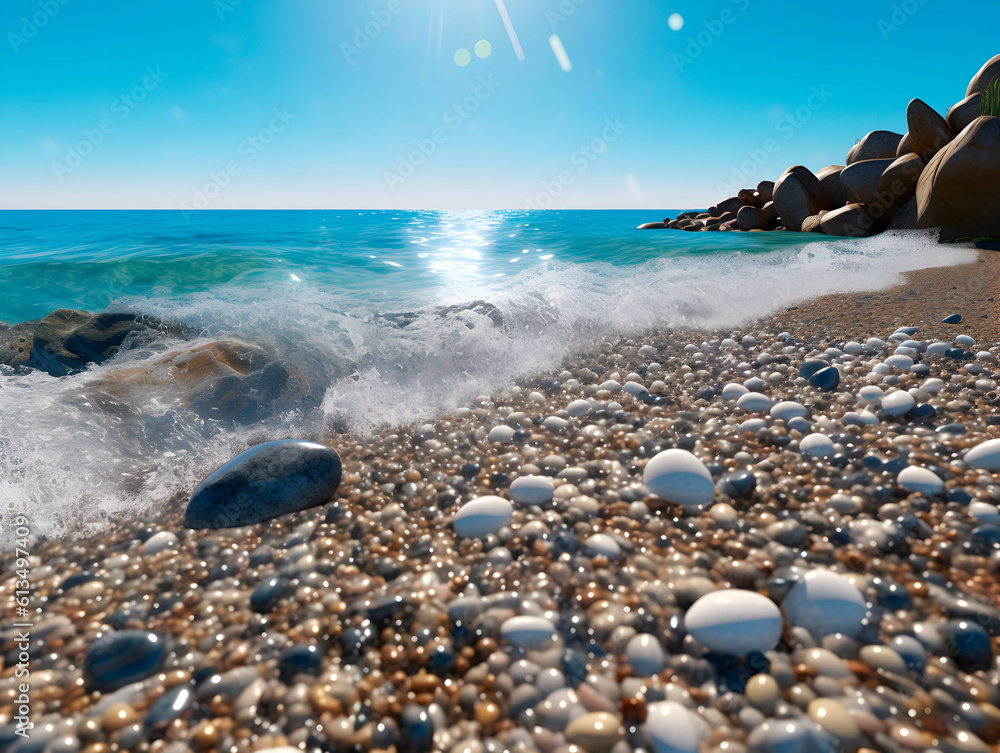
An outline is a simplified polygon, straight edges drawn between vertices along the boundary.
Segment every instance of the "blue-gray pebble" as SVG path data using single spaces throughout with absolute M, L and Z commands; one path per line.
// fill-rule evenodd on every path
M 282 515 L 307 509 L 325 503 L 334 494 L 340 483 L 342 472 L 341 461 L 336 451 L 322 444 L 301 440 L 279 440 L 258 445 L 242 453 L 209 475 L 195 490 L 186 510 L 185 525 L 190 528 L 209 529 L 237 527 L 266 521 Z
M 165 638 L 157 633 L 135 630 L 109 634 L 91 643 L 84 655 L 84 672 L 89 688 L 103 692 L 109 692 L 134 682 L 144 679 L 157 671 L 163 663 L 167 653 Z

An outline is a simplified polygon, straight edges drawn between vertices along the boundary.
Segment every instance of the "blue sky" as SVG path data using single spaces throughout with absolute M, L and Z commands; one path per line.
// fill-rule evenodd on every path
M 733 184 L 773 179 L 791 164 L 841 164 L 855 139 L 876 128 L 904 131 L 906 102 L 919 96 L 941 112 L 963 98 L 967 82 L 985 61 L 1000 51 L 995 32 L 1000 12 L 995 0 L 944 4 L 939 0 L 853 0 L 823 4 L 788 0 L 263 0 L 3 0 L 0 14 L 0 208 L 599 208 L 703 207 L 730 194 Z M 524 60 L 519 59 L 499 8 L 505 7 Z M 553 34 L 569 58 L 561 63 L 553 49 Z

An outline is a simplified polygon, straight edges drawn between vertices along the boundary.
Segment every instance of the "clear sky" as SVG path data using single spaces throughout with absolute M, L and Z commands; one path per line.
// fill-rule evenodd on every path
M 0 208 L 512 208 L 651 208 L 706 206 L 732 193 L 733 182 L 749 185 L 777 177 L 789 164 L 840 165 L 855 140 L 874 128 L 904 131 L 906 102 L 918 96 L 942 112 L 963 98 L 968 81 L 985 61 L 999 52 L 997 0 L 843 0 L 834 4 L 789 0 L 85 0 L 1 0 L 0 16 Z

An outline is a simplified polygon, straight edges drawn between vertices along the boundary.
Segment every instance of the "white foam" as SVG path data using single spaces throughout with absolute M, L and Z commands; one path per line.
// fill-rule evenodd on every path
M 883 234 L 868 240 L 830 240 L 781 251 L 735 255 L 686 255 L 624 267 L 600 263 L 535 266 L 515 276 L 474 283 L 437 297 L 362 308 L 333 293 L 299 285 L 271 289 L 269 293 L 233 288 L 171 300 L 124 300 L 115 305 L 181 321 L 201 330 L 201 338 L 238 337 L 267 346 L 293 359 L 309 359 L 325 372 L 349 359 L 357 366 L 353 374 L 331 381 L 319 411 L 272 418 L 255 426 L 232 429 L 210 426 L 180 403 L 170 391 L 140 395 L 114 413 L 96 406 L 83 391 L 88 379 L 142 363 L 153 351 L 130 352 L 80 375 L 57 379 L 38 373 L 0 379 L 0 497 L 3 501 L 3 547 L 9 546 L 9 513 L 28 513 L 35 534 L 58 537 L 76 530 L 99 531 L 114 520 L 154 517 L 167 505 L 184 499 L 203 476 L 252 443 L 288 436 L 316 438 L 337 425 L 357 435 L 433 417 L 478 395 L 502 392 L 520 377 L 557 365 L 568 353 L 597 343 L 601 338 L 655 327 L 732 328 L 806 299 L 828 293 L 875 290 L 899 283 L 903 271 L 972 261 L 974 251 L 937 244 L 930 233 Z M 436 307 L 460 304 L 482 300 L 502 311 L 504 326 L 498 329 L 484 311 L 468 310 L 441 316 Z M 379 311 L 413 311 L 410 323 L 402 327 L 378 316 Z

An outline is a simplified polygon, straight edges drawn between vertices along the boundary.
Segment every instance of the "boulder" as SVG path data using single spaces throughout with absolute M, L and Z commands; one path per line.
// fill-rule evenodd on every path
M 33 334 L 40 320 L 34 320 L 10 326 L 4 324 L 0 326 L 0 364 L 16 367 L 27 364 L 31 351 Z
M 848 155 L 847 164 L 849 166 L 860 161 L 875 159 L 895 158 L 898 146 L 904 136 L 893 132 L 880 130 L 871 132 L 858 142 Z
M 913 151 L 909 132 L 907 132 L 900 141 L 896 151 L 896 158 L 900 157 L 912 152 Z
M 757 192 L 760 196 L 764 205 L 772 201 L 775 184 L 773 181 L 761 181 L 757 187 Z
M 900 207 L 893 217 L 886 230 L 913 230 L 917 229 L 917 201 L 915 193 L 911 198 Z
M 817 177 L 804 166 L 796 165 L 791 168 L 776 182 L 774 190 L 774 204 L 785 227 L 790 230 L 800 231 L 802 223 L 807 217 L 817 214 L 822 209 L 829 209 L 829 204 L 821 183 Z
M 917 188 L 918 228 L 942 227 L 948 231 L 942 237 L 950 238 L 970 236 L 1000 236 L 1000 117 L 979 117 L 932 159 L 922 173 Z
M 847 192 L 841 179 L 841 173 L 845 168 L 842 166 L 835 166 L 831 165 L 820 170 L 816 175 L 822 185 L 830 207 L 835 209 L 843 206 L 848 203 Z
M 967 97 L 952 107 L 948 112 L 946 118 L 947 125 L 953 133 L 958 134 L 971 124 L 975 119 L 981 116 L 981 111 L 983 95 L 978 92 Z
M 761 230 L 765 230 L 769 227 L 771 220 L 770 213 L 763 209 L 751 206 L 745 206 L 739 210 L 737 218 L 737 223 L 740 229 L 746 231 L 757 229 Z
M 60 309 L 43 318 L 35 328 L 27 365 L 55 376 L 62 376 L 80 371 L 92 363 L 101 363 L 109 359 L 123 347 L 133 347 L 150 339 L 138 335 L 125 342 L 133 333 L 156 334 L 149 325 L 132 314 L 118 313 L 103 313 L 95 316 L 83 311 Z
M 847 167 L 840 173 L 841 180 L 846 190 L 849 203 L 876 204 L 878 200 L 879 181 L 884 171 L 895 161 L 895 157 L 887 159 L 875 159 L 859 161 Z
M 720 212 L 723 213 L 731 212 L 735 216 L 739 209 L 743 207 L 744 203 L 737 197 L 730 197 L 721 202 L 718 203 L 717 207 Z
M 835 236 L 856 237 L 868 237 L 878 232 L 877 222 L 869 215 L 864 205 L 857 203 L 853 203 L 828 213 L 822 218 L 821 228 L 824 233 Z
M 662 229 L 667 228 L 667 223 L 661 222 L 652 222 L 643 224 L 636 228 L 640 230 L 657 229 Z
M 912 99 L 907 108 L 907 122 L 909 130 L 910 146 L 911 151 L 916 153 L 926 160 L 930 160 L 938 151 L 951 142 L 954 136 L 943 117 L 932 108 L 920 99 Z
M 817 214 L 806 218 L 802 223 L 801 232 L 811 232 L 822 233 L 821 224 L 822 217 Z
M 880 205 L 885 208 L 887 212 L 893 215 L 911 198 L 915 195 L 917 183 L 926 163 L 917 153 L 911 153 L 896 160 L 890 164 L 880 178 L 878 186 L 878 200 Z
M 762 207 L 765 202 L 754 189 L 741 189 L 738 193 L 738 198 L 743 202 L 744 206 Z
M 966 96 L 968 97 L 977 93 L 985 93 L 990 86 L 995 80 L 1000 79 L 1000 54 L 990 59 L 973 78 L 968 86 Z
M 338 489 L 342 473 L 340 457 L 332 448 L 314 442 L 299 440 L 278 440 L 257 445 L 235 457 L 208 476 L 194 491 L 186 509 L 185 524 L 188 528 L 207 529 L 239 527 L 267 521 L 279 516 L 315 507 L 328 501 Z

